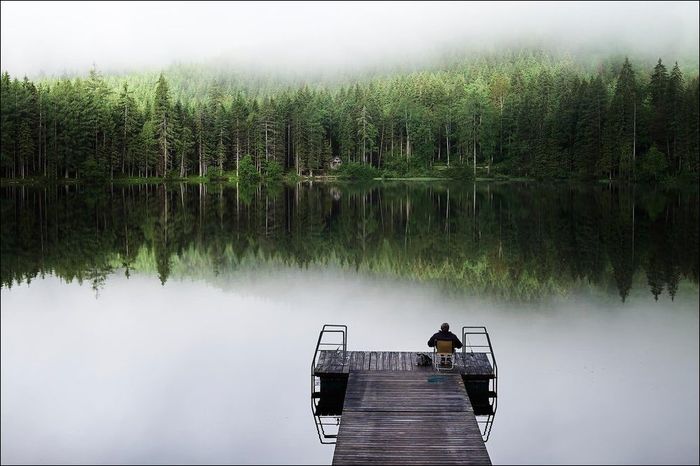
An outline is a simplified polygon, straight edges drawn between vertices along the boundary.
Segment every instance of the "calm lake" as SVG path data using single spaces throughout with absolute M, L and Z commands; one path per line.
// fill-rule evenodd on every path
M 320 445 L 310 407 L 309 371 L 318 333 L 324 323 L 347 324 L 349 350 L 427 350 L 426 340 L 446 320 L 457 330 L 463 325 L 486 325 L 499 365 L 498 408 L 487 447 L 493 463 L 698 463 L 699 384 L 698 193 L 615 186 L 526 183 L 394 183 L 362 185 L 304 184 L 293 187 L 238 189 L 234 186 L 181 184 L 92 187 L 1 188 L 1 461 L 5 463 L 331 463 L 333 445 Z

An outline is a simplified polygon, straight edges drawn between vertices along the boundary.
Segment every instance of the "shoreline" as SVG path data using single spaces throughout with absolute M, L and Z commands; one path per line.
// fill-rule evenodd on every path
M 542 184 L 556 184 L 560 183 L 575 184 L 598 185 L 658 186 L 664 188 L 700 188 L 699 184 L 678 178 L 671 183 L 656 183 L 632 182 L 624 180 L 564 178 L 560 179 L 539 179 L 531 177 L 477 177 L 473 179 L 459 179 L 428 176 L 384 177 L 378 177 L 363 179 L 351 179 L 334 176 L 302 176 L 300 177 L 286 178 L 270 181 L 260 181 L 249 186 L 266 185 L 292 185 L 298 183 L 360 184 L 366 183 L 377 184 L 388 182 L 427 183 L 473 183 L 511 183 L 528 182 Z M 162 178 L 150 177 L 148 178 L 120 178 L 98 182 L 86 181 L 74 178 L 64 179 L 31 178 L 21 179 L 0 179 L 0 187 L 79 186 L 90 186 L 95 187 L 161 184 L 165 185 L 182 184 L 235 185 L 239 184 L 236 179 L 215 179 L 195 177 L 189 178 Z

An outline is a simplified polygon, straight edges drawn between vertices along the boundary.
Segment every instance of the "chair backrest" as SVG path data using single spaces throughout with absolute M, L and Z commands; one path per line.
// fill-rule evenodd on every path
M 453 342 L 450 340 L 436 340 L 436 351 L 439 353 L 452 353 L 453 351 Z

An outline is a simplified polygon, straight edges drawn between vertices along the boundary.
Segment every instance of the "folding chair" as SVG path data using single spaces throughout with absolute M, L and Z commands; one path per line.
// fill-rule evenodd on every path
M 434 366 L 437 371 L 444 370 L 452 370 L 454 366 L 453 342 L 450 340 L 436 340 L 436 344 L 434 348 L 434 353 L 433 358 Z

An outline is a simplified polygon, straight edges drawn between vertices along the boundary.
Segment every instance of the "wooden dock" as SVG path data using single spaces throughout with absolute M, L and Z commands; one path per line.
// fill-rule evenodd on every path
M 361 371 L 435 372 L 433 366 L 416 366 L 417 352 L 360 351 L 337 351 L 321 350 L 314 371 L 316 375 L 345 374 Z M 482 380 L 495 378 L 493 367 L 489 361 L 486 353 L 465 353 L 457 352 L 455 356 L 454 369 L 452 373 L 460 374 L 466 379 Z M 425 352 L 428 356 L 433 357 L 432 352 Z
M 347 326 L 326 324 L 321 331 L 311 365 L 311 403 L 320 442 L 336 444 L 333 464 L 491 464 L 485 443 L 489 436 L 496 408 L 497 366 L 486 327 L 462 327 L 463 351 L 455 353 L 453 370 L 438 372 L 432 364 L 418 366 L 419 354 L 427 355 L 431 360 L 436 356 L 429 350 L 421 353 L 404 351 L 347 351 Z M 473 338 L 484 337 L 486 344 L 472 344 Z
M 396 371 L 363 371 L 349 373 L 344 407 L 333 459 L 334 465 L 363 464 L 491 464 L 484 442 L 461 378 L 458 374 L 432 374 L 427 371 L 400 372 Z

